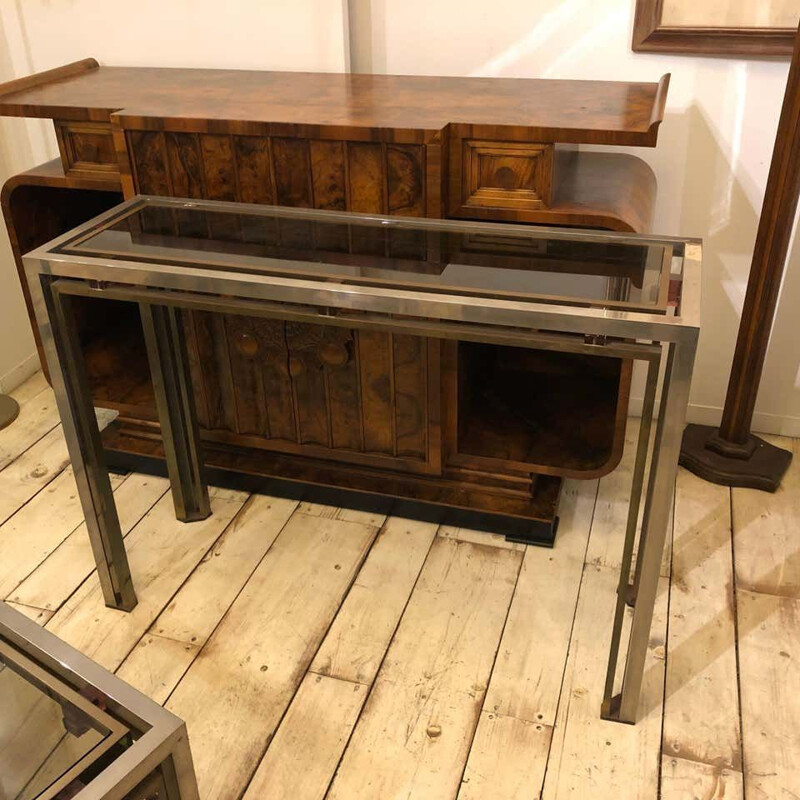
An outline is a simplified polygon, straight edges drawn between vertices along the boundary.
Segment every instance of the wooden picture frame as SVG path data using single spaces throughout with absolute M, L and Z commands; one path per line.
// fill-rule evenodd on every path
M 709 19 L 709 26 L 677 26 L 663 23 L 664 0 L 636 0 L 632 47 L 635 52 L 651 52 L 720 55 L 740 55 L 749 56 L 766 55 L 779 56 L 792 54 L 796 28 L 744 27 L 722 27 L 712 24 L 714 19 Z M 760 0 L 747 0 L 757 4 Z

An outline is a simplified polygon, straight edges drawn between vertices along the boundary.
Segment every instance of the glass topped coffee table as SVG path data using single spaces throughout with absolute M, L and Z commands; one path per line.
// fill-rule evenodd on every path
M 185 726 L 182 721 L 15 610 L 0 601 L 0 799 L 5 800 L 157 800 L 196 800 L 198 795 Z
M 473 348 L 471 379 L 484 384 L 470 417 L 454 425 L 447 456 L 480 487 L 495 462 L 482 434 L 508 453 L 510 468 L 574 477 L 597 477 L 592 464 L 580 475 L 583 441 L 575 432 L 592 432 L 595 408 L 608 408 L 602 434 L 624 431 L 628 408 L 602 392 L 612 364 L 640 362 L 645 366 L 645 384 L 603 710 L 606 718 L 635 722 L 699 330 L 701 243 L 692 240 L 522 226 L 394 217 L 137 196 L 24 257 L 27 275 L 106 603 L 129 611 L 136 600 L 92 404 L 73 308 L 76 298 L 106 298 L 138 305 L 176 513 L 181 520 L 203 519 L 210 511 L 182 313 L 187 310 L 321 327 L 319 351 L 329 366 L 349 362 L 349 342 L 327 335 L 338 329 L 420 337 Z M 557 367 L 562 355 L 591 371 L 587 380 L 567 381 L 552 368 L 539 383 L 550 391 L 546 416 L 525 425 L 525 405 L 535 400 L 537 386 L 516 377 L 514 366 L 531 356 Z M 626 604 L 634 608 L 622 678 L 617 671 Z M 408 479 L 409 496 L 429 502 L 424 481 Z M 597 467 L 614 463 L 605 441 L 599 443 Z M 281 365 L 293 379 L 304 371 L 289 355 Z M 429 441 L 445 426 L 437 419 L 426 429 Z M 245 352 L 260 345 L 244 336 L 239 343 Z M 575 409 L 576 395 L 583 405 L 567 419 L 559 409 Z M 553 453 L 562 459 L 560 474 L 552 465 Z M 634 570 L 633 559 L 640 519 L 641 532 Z M 359 480 L 360 471 L 353 466 L 347 479 Z M 428 463 L 416 465 L 421 472 L 439 467 Z M 612 382 L 621 385 L 618 365 Z M 650 428 L 659 408 L 654 436 Z

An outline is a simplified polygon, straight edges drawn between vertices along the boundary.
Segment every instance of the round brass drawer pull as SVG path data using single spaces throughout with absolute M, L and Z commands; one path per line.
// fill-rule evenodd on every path
M 337 343 L 328 343 L 321 346 L 319 352 L 320 357 L 323 363 L 329 366 L 336 367 L 343 366 L 349 362 L 350 358 L 350 354 L 348 349 L 345 345 Z
M 259 344 L 256 338 L 247 333 L 240 333 L 237 337 L 235 344 L 240 353 L 246 356 L 251 357 L 255 356 L 259 350 Z

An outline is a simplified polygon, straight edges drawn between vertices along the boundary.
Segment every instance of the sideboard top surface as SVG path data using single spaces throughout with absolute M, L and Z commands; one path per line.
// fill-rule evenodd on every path
M 117 111 L 123 120 L 141 122 L 144 127 L 158 127 L 157 119 L 214 120 L 336 129 L 357 128 L 440 131 L 449 124 L 521 128 L 543 140 L 610 144 L 654 146 L 663 113 L 669 75 L 654 83 L 535 79 L 474 78 L 129 67 L 99 67 L 93 58 L 0 85 L 0 115 L 107 121 Z

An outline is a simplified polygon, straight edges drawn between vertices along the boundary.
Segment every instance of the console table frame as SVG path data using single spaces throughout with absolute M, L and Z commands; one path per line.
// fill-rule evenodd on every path
M 58 697 L 68 697 L 77 703 L 83 701 L 89 714 L 99 710 L 78 693 L 89 687 L 93 696 L 99 696 L 106 716 L 113 714 L 120 728 L 140 732 L 139 738 L 73 797 L 77 800 L 122 800 L 128 797 L 157 771 L 161 773 L 167 800 L 199 800 L 194 768 L 185 723 L 173 714 L 19 612 L 0 601 L 0 646 L 10 652 L 12 659 L 23 657 L 34 664 L 42 681 Z
M 669 315 L 465 296 L 227 271 L 221 256 L 219 267 L 199 268 L 62 253 L 58 248 L 76 242 L 151 198 L 130 200 L 24 257 L 34 305 L 106 603 L 130 611 L 136 599 L 77 338 L 71 303 L 75 296 L 106 296 L 140 305 L 177 516 L 185 520 L 202 518 L 210 513 L 191 392 L 186 390 L 189 378 L 185 350 L 176 315 L 177 308 L 204 308 L 352 326 L 378 326 L 438 337 L 637 359 L 648 364 L 643 414 L 636 455 L 602 713 L 607 718 L 630 723 L 635 722 L 665 540 L 699 330 L 700 243 L 667 239 L 683 257 L 682 295 L 677 315 Z M 615 693 L 626 603 L 634 608 L 630 637 L 619 693 Z M 590 241 L 608 240 L 609 235 L 554 229 L 552 236 Z M 194 206 L 263 213 L 265 208 L 233 203 L 190 203 Z M 633 579 L 630 574 L 641 508 L 641 532 Z M 164 207 L 185 207 L 188 201 L 153 199 Z M 465 230 L 486 230 L 485 223 L 458 223 Z M 657 402 L 661 409 L 653 437 L 650 430 Z M 618 242 L 636 242 L 636 236 L 611 235 Z M 331 214 L 331 218 L 354 221 L 356 214 Z M 498 232 L 514 226 L 491 225 Z M 429 221 L 427 226 L 453 226 Z M 584 334 L 581 340 L 563 335 Z

